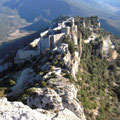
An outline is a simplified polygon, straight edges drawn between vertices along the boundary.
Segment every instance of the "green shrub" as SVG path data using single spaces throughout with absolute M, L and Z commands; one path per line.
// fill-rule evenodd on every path
M 27 97 L 36 91 L 36 90 L 35 86 L 34 88 L 30 88 L 24 91 L 24 93 L 19 97 L 18 101 L 20 101 L 24 103 L 25 104 L 27 104 Z
M 0 90 L 0 97 L 5 97 L 8 96 L 4 93 L 7 88 L 3 87 L 1 87 Z
M 46 75 L 49 71 L 50 70 L 45 70 L 44 72 L 43 70 L 43 75 Z
M 54 73 L 52 73 L 50 78 L 56 78 L 58 76 Z
M 68 37 L 70 36 L 66 36 L 64 37 L 62 42 L 68 44 L 68 48 L 71 54 L 73 55 L 74 53 L 77 49 L 74 43 L 74 41 L 73 41 Z
M 98 115 L 96 119 L 97 120 L 104 120 L 103 117 Z
M 39 74 L 42 75 L 45 73 L 41 71 L 40 70 Z
M 104 113 L 104 109 L 105 108 L 101 107 L 99 109 L 100 114 L 103 114 Z
M 47 86 L 47 82 L 43 81 L 40 83 L 40 87 L 43 88 Z
M 25 91 L 26 94 L 30 94 L 36 91 L 36 88 L 30 88 Z
M 58 64 L 58 60 L 56 58 L 53 63 L 53 65 L 57 65 Z
M 24 103 L 25 104 L 27 104 L 27 97 L 30 95 L 25 93 L 17 100 Z
M 50 70 L 53 71 L 54 69 L 52 65 L 50 65 Z
M 108 102 L 105 107 L 105 110 L 109 112 L 110 110 L 110 104 Z
M 14 86 L 16 83 L 16 81 L 12 80 L 10 80 L 10 86 Z
M 63 59 L 66 55 L 65 51 L 62 55 L 62 57 Z
M 64 63 L 65 62 L 60 61 L 60 63 L 59 63 L 61 68 L 64 68 L 65 70 L 66 67 Z
M 34 87 L 35 86 L 39 86 L 39 83 L 35 83 Z
M 95 109 L 97 105 L 96 104 L 95 102 L 91 102 L 91 101 L 86 99 L 83 105 L 85 108 L 94 109 Z
M 69 79 L 71 83 L 72 82 L 74 81 L 74 79 L 70 73 L 66 73 L 66 75 L 64 77 Z

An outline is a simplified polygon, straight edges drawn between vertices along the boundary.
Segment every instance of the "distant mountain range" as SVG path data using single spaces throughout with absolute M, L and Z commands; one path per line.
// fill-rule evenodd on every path
M 61 15 L 73 16 L 77 16 L 77 15 L 86 17 L 87 16 L 96 15 L 103 19 L 102 22 L 106 21 L 104 22 L 108 25 L 104 28 L 112 28 L 110 29 L 106 29 L 112 32 L 114 28 L 114 34 L 120 36 L 118 31 L 120 31 L 120 7 L 119 9 L 120 4 L 120 0 L 72 0 L 1 0 L 0 3 L 0 29 L 0 41 L 1 43 L 5 41 L 7 41 L 7 39 L 12 38 L 11 39 L 20 37 L 21 35 L 26 35 L 34 31 L 37 31 L 42 29 L 46 27 L 50 24 L 50 22 L 56 18 Z M 20 30 L 19 36 L 16 35 L 16 30 Z M 110 25 L 112 27 L 106 27 Z M 105 26 L 104 24 L 103 28 Z

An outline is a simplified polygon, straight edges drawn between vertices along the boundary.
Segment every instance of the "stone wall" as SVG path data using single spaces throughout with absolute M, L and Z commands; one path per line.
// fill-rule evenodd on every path
M 34 50 L 18 50 L 18 51 L 15 58 L 15 62 L 21 60 L 26 60 L 31 57 L 34 56 L 39 55 L 39 52 Z
M 70 38 L 74 41 L 75 45 L 78 45 L 77 29 L 77 25 L 75 25 L 74 20 L 74 18 L 70 18 L 65 21 L 61 23 L 58 23 L 58 26 L 55 28 L 50 30 L 50 29 L 46 31 L 41 33 L 40 36 L 41 36 L 40 40 L 38 44 L 38 49 L 41 54 L 45 49 L 49 48 L 52 49 L 56 47 L 58 45 L 62 43 L 62 39 L 65 34 L 70 36 Z M 55 34 L 55 32 L 56 32 L 58 31 L 61 33 Z M 47 36 L 47 34 L 51 31 L 50 35 Z M 48 38 L 45 38 L 46 37 Z
M 64 37 L 65 33 L 63 33 L 59 34 L 53 35 L 54 43 L 54 45 L 57 45 L 62 43 L 63 35 Z
M 44 51 L 48 48 L 50 48 L 50 41 L 49 37 L 44 39 L 41 38 L 38 45 L 38 49 L 39 53 L 45 52 Z

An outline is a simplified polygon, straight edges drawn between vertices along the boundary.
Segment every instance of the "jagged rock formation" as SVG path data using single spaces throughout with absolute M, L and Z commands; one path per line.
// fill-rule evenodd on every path
M 31 91 L 34 91 L 28 96 L 27 101 L 27 105 L 34 108 L 39 108 L 51 111 L 53 112 L 54 111 L 60 111 L 66 108 L 73 112 L 80 120 L 84 120 L 87 118 L 85 118 L 83 109 L 79 102 L 77 100 L 77 90 L 73 84 L 69 83 L 69 80 L 63 77 L 58 76 L 60 77 L 58 78 L 54 78 L 49 80 L 48 83 L 48 84 L 54 86 L 51 88 L 42 88 L 44 89 L 38 88 L 31 88 Z
M 12 103 L 6 100 L 8 99 L 5 98 L 1 98 L 0 101 L 0 107 L 1 105 L 0 110 L 0 119 L 3 120 L 19 120 L 17 119 L 24 120 L 22 119 L 27 120 L 33 120 L 31 119 L 38 120 L 40 119 L 45 120 L 50 120 L 48 117 L 39 112 L 36 111 L 38 110 L 33 110 L 29 108 L 30 107 L 24 105 L 23 103 L 19 102 L 14 102 Z
M 8 102 L 7 99 L 4 98 L 0 99 L 0 119 L 5 120 L 11 120 L 15 119 L 16 120 L 18 119 L 23 120 L 21 119 L 30 120 L 32 119 L 37 120 L 86 120 L 83 109 L 79 102 L 78 102 L 76 98 L 77 94 L 77 90 L 73 84 L 69 82 L 69 80 L 63 77 L 58 77 L 60 78 L 56 78 L 50 79 L 48 84 L 52 85 L 54 87 L 52 88 L 42 88 L 44 89 L 38 88 L 31 88 L 31 92 L 29 96 L 27 98 L 27 105 L 29 106 L 26 106 L 19 102 Z M 34 110 L 30 109 L 33 108 L 36 110 Z M 30 106 L 31 108 L 27 107 Z M 35 109 L 36 107 L 37 109 Z
M 78 71 L 78 69 L 80 61 L 79 53 L 77 52 L 75 52 L 74 59 L 71 55 L 69 51 L 64 58 L 63 57 L 64 62 L 71 74 L 75 77 L 75 76 Z
M 27 106 L 20 102 L 12 102 L 14 103 L 7 101 L 7 99 L 6 98 L 2 98 L 1 100 L 0 98 L 0 119 L 3 120 L 19 120 L 17 119 L 22 120 L 85 120 L 83 119 L 79 119 L 74 113 L 67 109 L 62 110 L 55 114 L 50 114 L 49 112 L 39 109 L 33 110 Z

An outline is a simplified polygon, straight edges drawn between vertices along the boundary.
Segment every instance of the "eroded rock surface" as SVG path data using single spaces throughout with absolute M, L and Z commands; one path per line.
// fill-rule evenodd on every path
M 54 78 L 49 80 L 49 84 L 53 86 L 50 88 L 42 88 L 44 89 L 38 88 L 31 88 L 34 89 L 34 92 L 31 93 L 27 99 L 27 105 L 34 108 L 40 108 L 46 110 L 55 111 L 53 112 L 57 111 L 61 113 L 60 111 L 64 111 L 62 110 L 67 109 L 69 110 L 74 114 L 81 120 L 86 120 L 86 117 L 85 117 L 83 108 L 77 100 L 77 90 L 73 84 L 69 82 L 69 80 L 63 77 L 58 76 L 60 77 L 58 78 Z M 68 120 L 70 119 L 65 119 Z
M 27 99 L 27 105 L 31 107 L 40 108 L 48 110 L 52 109 L 59 110 L 63 109 L 62 100 L 60 96 L 52 89 L 48 88 L 40 89 L 42 88 L 31 88 L 36 90 L 34 91 L 36 92 L 31 93 L 31 94 Z
M 0 101 L 0 120 L 86 120 L 84 119 L 79 119 L 73 112 L 66 108 L 62 110 L 55 113 L 54 113 L 40 109 L 32 110 L 34 109 L 32 109 L 20 102 L 8 102 L 6 98 L 1 98 Z
M 33 110 L 27 106 L 20 102 L 8 102 L 6 98 L 4 99 L 0 99 L 0 119 L 3 120 L 51 120 L 50 118 L 43 114 L 39 112 L 36 111 L 38 110 Z

